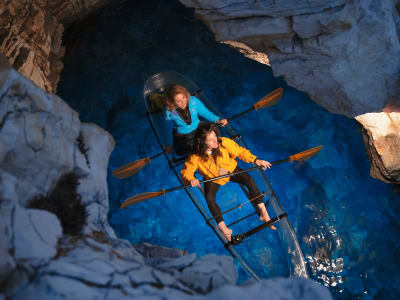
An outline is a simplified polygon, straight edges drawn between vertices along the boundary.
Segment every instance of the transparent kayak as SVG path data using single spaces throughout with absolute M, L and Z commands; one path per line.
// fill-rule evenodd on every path
M 229 183 L 221 187 L 217 195 L 217 202 L 221 209 L 225 222 L 232 231 L 235 238 L 230 243 L 226 240 L 209 211 L 201 189 L 197 188 L 184 188 L 187 194 L 206 222 L 233 257 L 250 276 L 257 280 L 281 276 L 289 276 L 308 277 L 305 261 L 300 247 L 287 215 L 283 209 L 263 171 L 259 169 L 249 173 L 256 182 L 265 202 L 271 221 L 266 223 L 260 221 L 257 214 L 249 201 L 246 188 L 235 183 Z M 170 84 L 179 84 L 187 88 L 190 93 L 200 99 L 208 109 L 212 111 L 219 116 L 223 116 L 194 83 L 177 72 L 170 71 L 154 74 L 144 84 L 144 100 L 147 112 L 147 116 L 161 149 L 165 149 L 167 142 L 167 134 L 172 134 L 166 129 L 163 109 L 151 102 L 154 97 L 150 97 L 151 94 L 162 94 Z M 183 185 L 180 174 L 185 158 L 177 156 L 173 153 L 164 153 L 170 167 Z M 248 148 L 241 137 L 230 123 L 227 127 L 220 127 L 221 135 L 234 139 L 240 146 Z M 249 164 L 238 164 L 243 168 L 249 168 Z M 276 227 L 276 231 L 269 228 L 272 223 Z

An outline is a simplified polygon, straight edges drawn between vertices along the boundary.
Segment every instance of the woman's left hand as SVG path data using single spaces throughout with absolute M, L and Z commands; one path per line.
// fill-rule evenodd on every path
M 226 119 L 219 119 L 215 122 L 218 124 L 222 124 L 220 125 L 223 126 L 223 127 L 227 125 L 228 124 L 228 120 Z
M 264 171 L 265 169 L 266 171 L 266 169 L 271 167 L 271 163 L 268 163 L 270 162 L 264 160 L 256 159 L 255 164 L 258 166 L 262 166 Z

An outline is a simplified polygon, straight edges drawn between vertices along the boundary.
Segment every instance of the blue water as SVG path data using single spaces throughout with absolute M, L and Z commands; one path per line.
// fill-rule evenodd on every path
M 111 171 L 122 164 L 159 152 L 159 147 L 145 116 L 142 95 L 143 83 L 152 74 L 166 70 L 174 70 L 183 74 L 200 86 L 217 107 L 228 117 L 245 109 L 270 91 L 282 86 L 285 95 L 279 104 L 231 122 L 246 138 L 247 143 L 252 152 L 270 161 L 282 159 L 291 154 L 322 144 L 324 148 L 316 157 L 301 165 L 280 164 L 266 173 L 293 226 L 304 254 L 311 277 L 329 288 L 336 299 L 400 299 L 400 241 L 400 198 L 391 186 L 369 177 L 369 163 L 356 121 L 329 113 L 312 102 L 305 94 L 287 86 L 281 78 L 274 78 L 269 67 L 247 59 L 227 45 L 216 43 L 211 33 L 192 15 L 192 11 L 184 8 L 176 1 L 161 1 L 151 0 L 140 3 L 121 2 L 71 28 L 65 33 L 64 42 L 67 48 L 58 94 L 78 112 L 82 121 L 96 123 L 110 132 L 116 141 L 116 146 L 111 156 L 108 172 L 108 181 L 110 204 L 109 221 L 119 236 L 135 243 L 146 242 L 183 249 L 203 255 L 209 253 L 228 254 L 183 191 L 138 204 L 131 208 L 120 211 L 119 207 L 123 200 L 134 194 L 176 186 L 178 182 L 161 157 L 155 160 L 137 175 L 125 180 L 119 180 L 111 176 Z M 241 280 L 246 277 L 240 269 Z

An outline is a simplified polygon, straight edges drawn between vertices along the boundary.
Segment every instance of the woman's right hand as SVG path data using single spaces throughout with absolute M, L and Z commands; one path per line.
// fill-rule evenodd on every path
M 196 186 L 200 188 L 201 187 L 198 179 L 193 179 L 195 180 L 191 180 L 190 183 L 192 187 L 196 187 Z
M 228 120 L 226 119 L 219 119 L 215 122 L 218 124 L 222 124 L 220 125 L 224 127 L 228 124 Z

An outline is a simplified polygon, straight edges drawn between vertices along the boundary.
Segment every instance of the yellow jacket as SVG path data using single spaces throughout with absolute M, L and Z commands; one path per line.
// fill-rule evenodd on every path
M 195 180 L 194 174 L 197 169 L 205 180 L 207 179 L 219 176 L 220 167 L 230 172 L 233 172 L 237 165 L 236 157 L 246 162 L 251 163 L 255 161 L 257 157 L 252 154 L 248 149 L 241 147 L 234 141 L 228 138 L 221 137 L 221 142 L 219 146 L 219 149 L 222 155 L 217 157 L 216 163 L 210 154 L 205 162 L 202 158 L 195 154 L 191 154 L 187 159 L 181 172 L 182 177 L 185 184 L 189 184 L 191 180 Z M 230 180 L 230 176 L 213 181 L 218 184 L 225 185 Z

